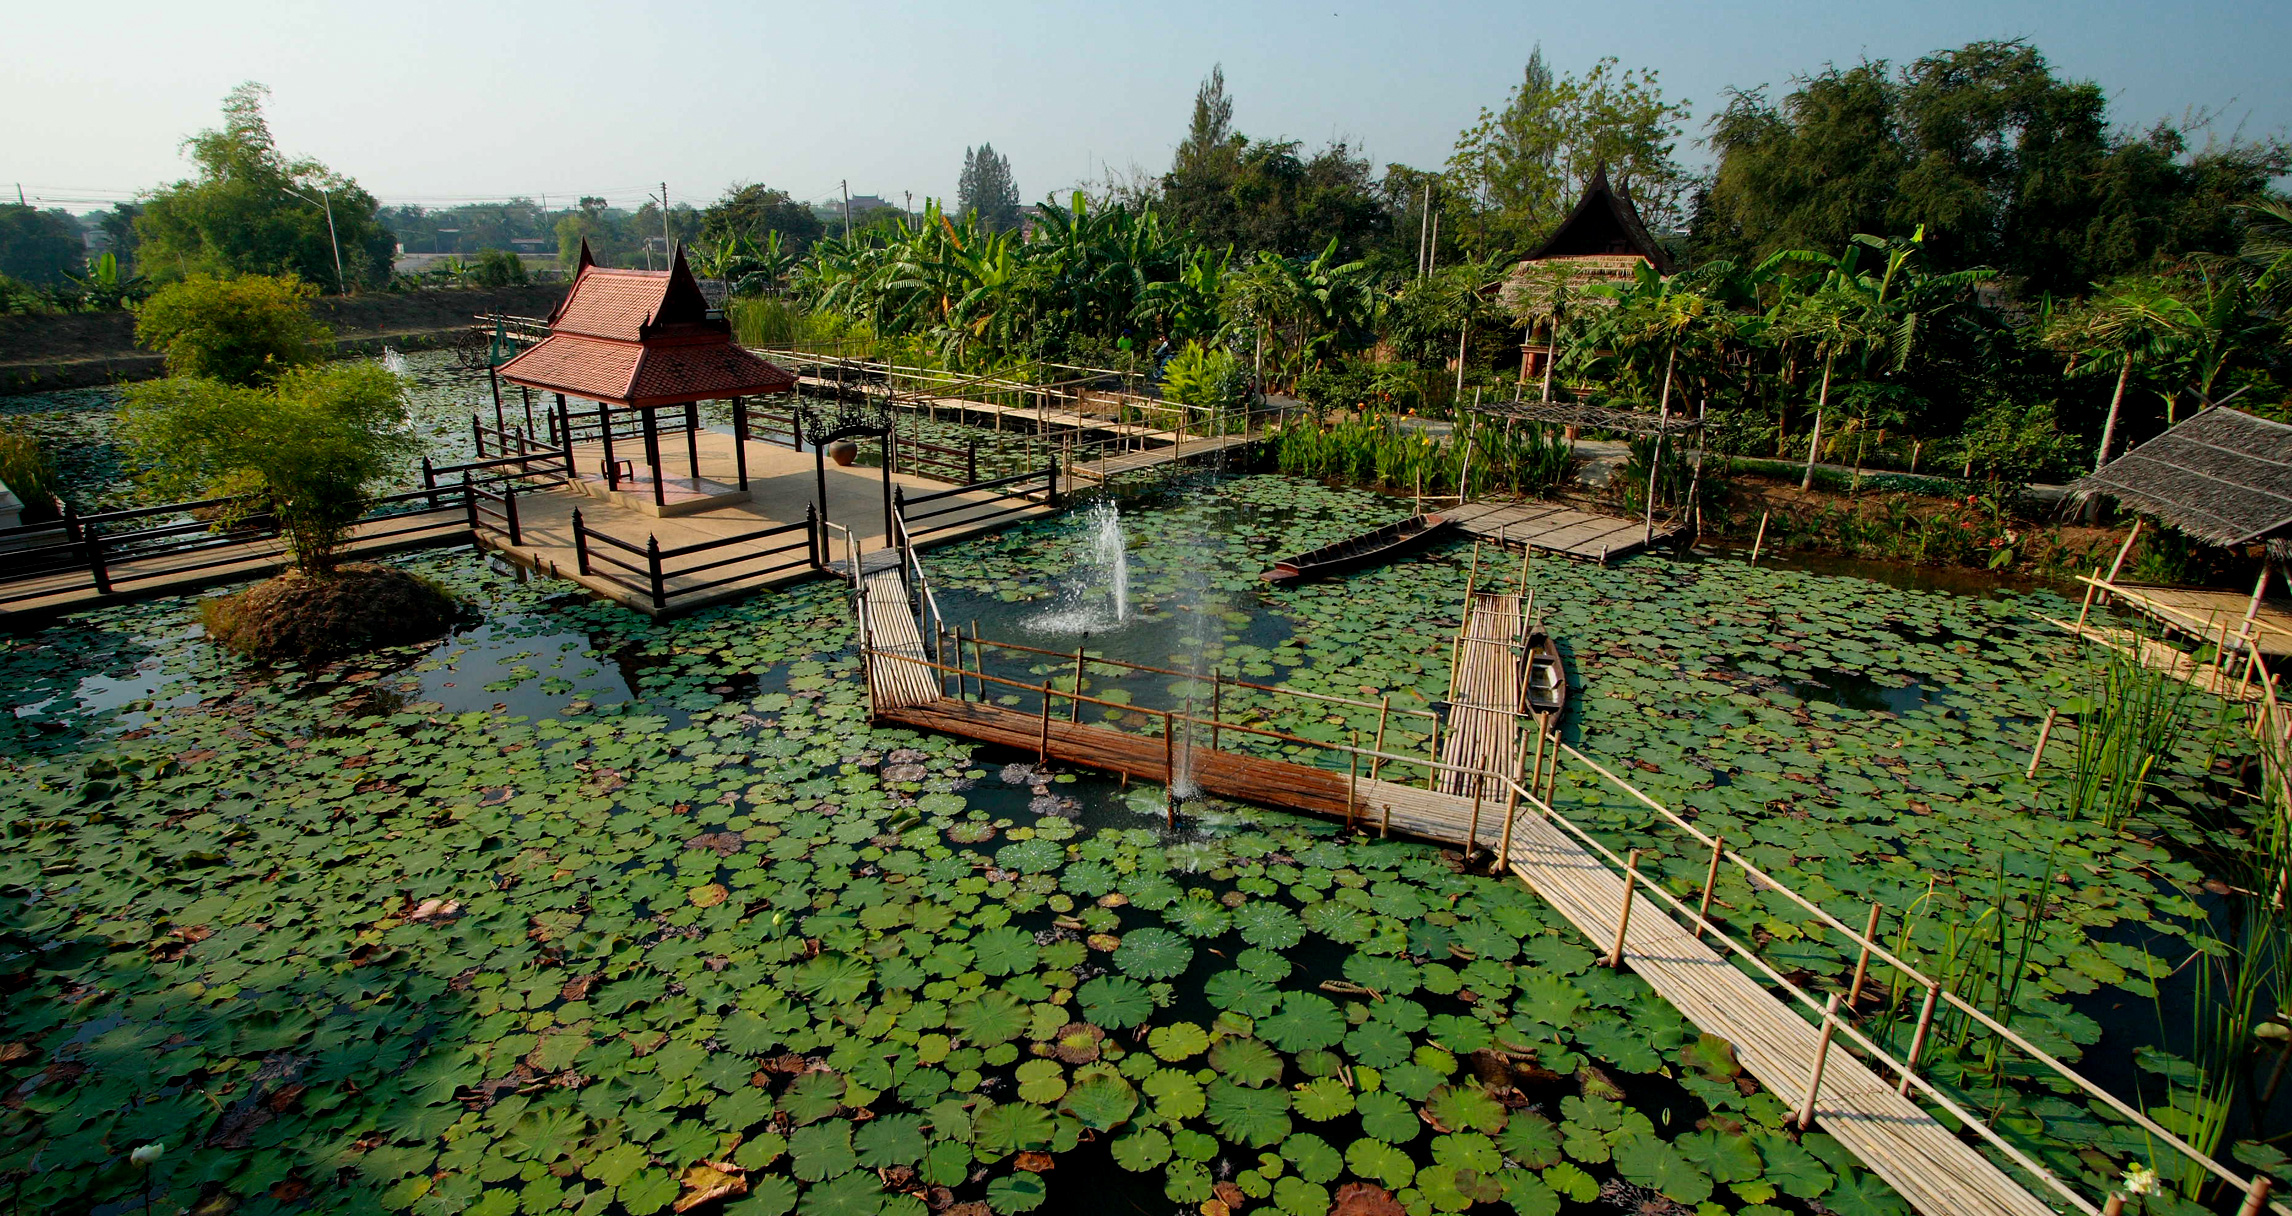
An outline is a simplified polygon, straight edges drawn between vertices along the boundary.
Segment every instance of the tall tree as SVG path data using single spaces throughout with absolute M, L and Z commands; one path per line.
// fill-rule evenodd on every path
M 1460 133 L 1447 170 L 1455 238 L 1483 258 L 1520 252 L 1551 231 L 1569 212 L 1595 173 L 1605 166 L 1612 180 L 1631 193 L 1644 218 L 1659 231 L 1679 224 L 1689 178 L 1672 155 L 1689 105 L 1665 100 L 1654 71 L 1620 70 L 1616 58 L 1602 59 L 1582 76 L 1555 77 L 1537 48 L 1502 111 L 1483 110 L 1478 123 Z
M 967 148 L 957 193 L 958 214 L 977 216 L 989 232 L 1007 231 L 1019 227 L 1021 220 L 1021 197 L 1007 158 L 995 152 L 990 143 L 984 143 L 975 149 Z
M 823 233 L 823 225 L 809 206 L 795 200 L 786 192 L 760 184 L 738 183 L 701 213 L 700 240 L 721 244 L 742 239 L 761 248 L 767 243 L 767 234 L 780 233 L 782 249 L 798 257 Z
M 84 268 L 86 259 L 84 243 L 78 223 L 69 213 L 59 209 L 43 211 L 29 206 L 12 203 L 0 205 L 0 274 L 49 286 L 60 286 Z
M 378 203 L 367 191 L 313 159 L 288 159 L 277 147 L 263 114 L 264 86 L 249 81 L 232 90 L 223 103 L 224 124 L 185 141 L 200 174 L 154 192 L 134 222 L 142 243 L 138 255 L 145 273 L 156 278 L 181 278 L 193 274 L 293 274 L 311 283 L 337 284 L 337 251 L 344 285 L 388 283 L 396 240 L 377 220 Z

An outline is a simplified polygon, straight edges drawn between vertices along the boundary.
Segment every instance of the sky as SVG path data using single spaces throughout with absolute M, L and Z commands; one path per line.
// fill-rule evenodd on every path
M 815 202 L 848 189 L 891 199 L 952 196 L 966 146 L 989 141 L 1009 159 L 1023 196 L 1033 201 L 1113 169 L 1166 169 L 1202 76 L 1222 62 L 1239 129 L 1253 136 L 1348 141 L 1374 161 L 1436 167 L 1482 107 L 1500 106 L 1538 43 L 1557 72 L 1582 72 L 1604 55 L 1657 71 L 1666 95 L 1694 105 L 1681 159 L 1700 165 L 1702 125 L 1734 88 L 1786 88 L 1791 77 L 1870 57 L 1897 62 L 1977 39 L 2029 39 L 2063 76 L 2102 83 L 2120 126 L 2213 112 L 2215 135 L 2292 136 L 2292 3 L 2165 0 L 1653 3 L 1634 0 L 1428 4 L 1178 2 L 1143 5 L 972 0 L 959 4 L 725 2 L 504 4 L 226 0 L 106 3 L 96 20 L 69 5 L 12 2 L 0 52 L 0 192 L 20 186 L 28 202 L 85 211 L 187 175 L 181 140 L 216 123 L 221 96 L 245 79 L 270 86 L 269 119 L 282 151 L 319 159 L 388 202 L 434 206 L 545 194 L 553 207 L 587 193 L 632 207 L 665 182 L 672 201 L 706 204 L 735 182 L 761 182 Z

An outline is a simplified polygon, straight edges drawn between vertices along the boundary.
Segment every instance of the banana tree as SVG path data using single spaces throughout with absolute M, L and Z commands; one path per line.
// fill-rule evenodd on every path
M 2187 335 L 2200 323 L 2197 316 L 2160 276 L 2144 275 L 2124 277 L 2103 287 L 2081 305 L 2058 314 L 2044 335 L 2048 343 L 2068 354 L 2070 375 L 2115 373 L 2115 381 L 2094 465 L 2097 472 L 2109 459 L 2127 390 L 2136 370 L 2148 371 L 2163 366 L 2180 354 Z

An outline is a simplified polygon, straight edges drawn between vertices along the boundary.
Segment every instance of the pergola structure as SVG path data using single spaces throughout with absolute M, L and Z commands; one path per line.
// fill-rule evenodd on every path
M 550 336 L 499 366 L 499 379 L 554 395 L 559 437 L 571 453 L 575 426 L 569 398 L 595 404 L 595 428 L 602 455 L 594 475 L 581 473 L 581 484 L 655 515 L 691 512 L 748 500 L 746 397 L 792 390 L 797 376 L 734 343 L 729 323 L 709 305 L 679 248 L 668 271 L 610 269 L 596 265 L 584 241 L 575 281 L 549 320 Z M 726 399 L 732 401 L 736 484 L 728 485 L 700 477 L 698 402 Z M 687 476 L 674 477 L 663 467 L 658 411 L 680 407 L 686 440 Z M 624 422 L 632 413 L 640 419 L 643 467 L 615 455 L 616 415 Z

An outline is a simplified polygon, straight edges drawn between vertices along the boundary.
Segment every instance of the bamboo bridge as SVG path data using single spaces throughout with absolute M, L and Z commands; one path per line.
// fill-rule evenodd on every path
M 1695 1026 L 1732 1044 L 1744 1069 L 1794 1109 L 1796 1126 L 1827 1131 L 1925 1216 L 2041 1216 L 2058 1211 L 2115 1216 L 2124 1202 L 2112 1194 L 2097 1206 L 1917 1068 L 1938 1009 L 1980 1028 L 2146 1134 L 2172 1169 L 2206 1172 L 2244 1198 L 2240 1216 L 2292 1212 L 2269 1198 L 2270 1179 L 2237 1175 L 1958 996 L 1877 941 L 1876 926 L 1851 927 L 1547 730 L 1517 702 L 1528 606 L 1519 596 L 1469 590 L 1453 685 L 1472 708 L 1444 737 L 1434 712 L 1209 676 L 1208 711 L 1149 708 L 1087 695 L 1086 673 L 1111 669 L 1204 681 L 1197 675 L 983 639 L 944 621 L 914 550 L 899 545 L 868 560 L 850 551 L 856 629 L 872 719 L 1034 754 L 1038 763 L 1076 765 L 1330 819 L 1356 830 L 1450 845 L 1518 877 L 1602 951 L 1607 965 L 1630 968 Z M 1722 864 L 1801 909 L 1860 955 L 1852 982 L 1795 983 L 1713 916 L 1713 890 Z M 1556 808 L 1562 766 L 1647 808 L 1652 829 L 1677 832 L 1711 856 L 1699 904 L 1640 873 L 1638 850 L 1621 857 Z M 1378 713 L 1377 738 L 1369 745 L 1314 740 L 1220 712 L 1228 687 L 1327 714 L 1334 706 Z M 1874 965 L 1923 998 L 1916 1036 L 1901 1057 L 1863 1031 L 1857 1006 L 1865 990 L 1878 991 Z M 988 671 L 987 650 L 1073 667 L 1072 687 L 1002 677 Z M 1386 726 L 1394 714 L 1433 719 L 1424 753 L 1386 750 Z M 1133 728 L 1082 722 L 1084 706 L 1116 715 Z

